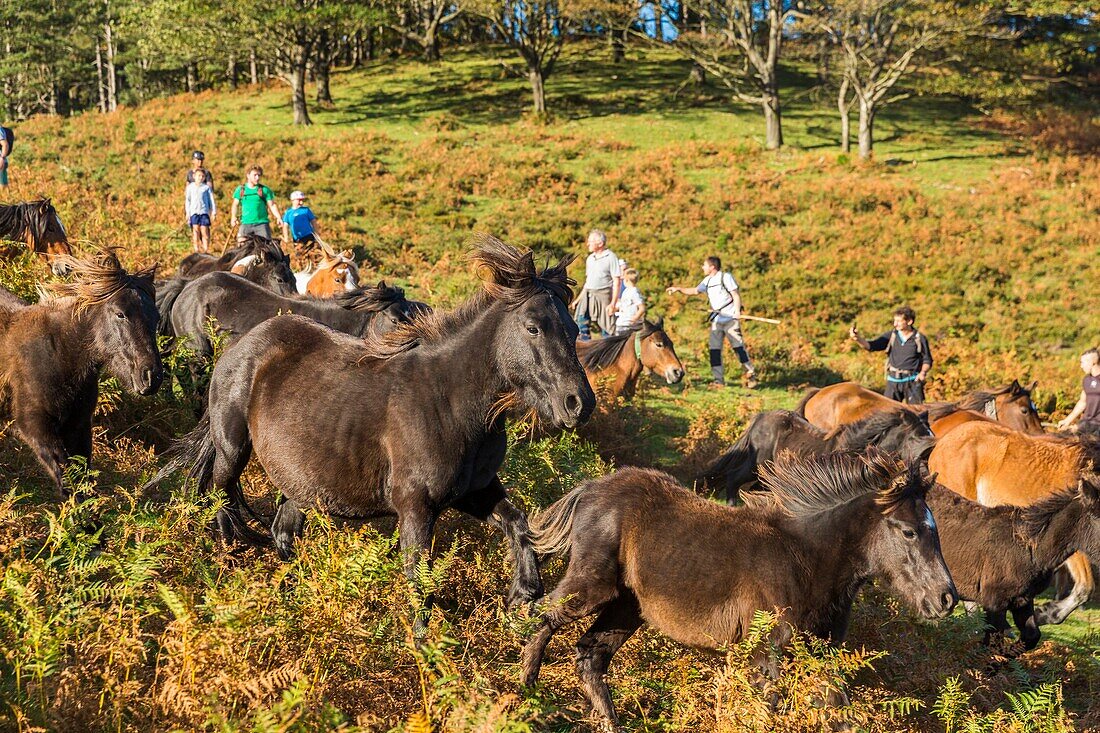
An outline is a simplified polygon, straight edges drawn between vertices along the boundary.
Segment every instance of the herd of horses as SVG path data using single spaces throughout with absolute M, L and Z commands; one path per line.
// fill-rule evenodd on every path
M 798 629 L 841 644 L 860 586 L 877 580 L 925 618 L 947 617 L 961 598 L 985 609 L 989 636 L 1006 632 L 1010 613 L 1026 648 L 1038 643 L 1041 624 L 1060 622 L 1092 592 L 1090 557 L 1100 557 L 1100 481 L 1094 472 L 1100 441 L 1044 434 L 1028 388 L 1016 383 L 970 395 L 960 402 L 913 409 L 851 383 L 811 390 L 795 411 L 762 412 L 689 489 L 660 471 L 626 468 L 582 484 L 531 520 L 511 502 L 498 474 L 508 447 L 506 420 L 526 414 L 557 430 L 579 427 L 598 407 L 593 383 L 608 383 L 612 396 L 630 397 L 645 371 L 678 383 L 685 371 L 660 320 L 628 334 L 582 343 L 567 308 L 575 282 L 566 274 L 572 256 L 539 271 L 532 255 L 484 234 L 475 239 L 471 258 L 482 280 L 479 291 L 453 311 L 435 310 L 383 282 L 372 288 L 354 285 L 348 254 L 326 252 L 320 266 L 328 297 L 299 294 L 289 260 L 276 241 L 252 238 L 221 256 L 189 254 L 173 277 L 156 281 L 153 267 L 128 273 L 111 250 L 83 258 L 47 250 L 51 267 L 70 279 L 46 286 L 39 304 L 29 305 L 0 287 L 0 403 L 63 497 L 69 461 L 91 457 L 91 425 L 101 370 L 140 396 L 155 393 L 165 376 L 158 335 L 210 355 L 215 330 L 229 341 L 210 371 L 203 412 L 194 430 L 176 442 L 148 487 L 183 472 L 205 493 L 225 497 L 214 523 L 224 539 L 292 556 L 309 508 L 352 519 L 395 515 L 407 579 L 416 585 L 440 514 L 449 507 L 498 527 L 510 544 L 512 574 L 508 604 L 538 604 L 538 626 L 522 650 L 522 678 L 533 685 L 552 634 L 571 622 L 595 616 L 577 644 L 577 674 L 597 715 L 616 720 L 605 674 L 616 651 L 644 622 L 688 646 L 719 649 L 741 640 L 758 610 L 776 610 L 781 622 L 753 662 L 762 687 L 779 673 L 776 654 Z M 254 456 L 279 494 L 274 517 L 260 517 L 248 504 L 239 479 Z M 1035 600 L 1065 563 L 1074 582 L 1068 595 L 1036 608 Z M 568 554 L 566 572 L 551 594 L 544 594 L 539 560 Z M 426 631 L 427 603 L 413 614 L 414 634 Z M 843 691 L 823 691 L 823 703 L 843 703 Z M 329 437 L 327 451 L 314 450 L 319 433 Z M 726 505 L 701 495 L 724 492 Z

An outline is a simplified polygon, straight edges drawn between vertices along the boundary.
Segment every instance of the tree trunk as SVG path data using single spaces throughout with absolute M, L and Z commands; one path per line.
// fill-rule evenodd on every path
M 423 40 L 424 40 L 423 52 L 425 61 L 430 63 L 434 63 L 441 60 L 441 56 L 438 35 L 436 26 L 429 24 L 424 30 Z
M 96 52 L 95 63 L 97 74 L 98 107 L 101 113 L 107 112 L 107 104 L 104 73 L 104 67 L 101 46 L 97 36 L 95 47 Z
M 609 38 L 611 50 L 611 59 L 612 63 L 619 64 L 623 62 L 625 57 L 625 42 L 626 30 L 612 29 L 609 32 Z
M 362 31 L 356 30 L 349 41 L 349 66 L 353 68 L 358 68 L 362 65 L 363 57 L 363 46 Z
M 365 51 L 364 60 L 369 62 L 375 59 L 375 27 L 371 27 L 367 29 L 367 35 L 365 45 Z
M 294 44 L 291 58 L 290 79 L 292 95 L 293 121 L 294 125 L 303 125 L 307 126 L 312 124 L 308 112 L 306 92 L 306 75 L 309 57 L 309 48 L 301 44 Z
M 107 103 L 107 107 L 108 111 L 115 111 L 118 105 L 117 96 L 117 75 L 115 63 L 115 51 L 113 43 L 112 30 L 112 26 L 109 20 L 104 27 L 106 63 Z
M 256 52 L 253 48 L 249 53 L 250 84 L 254 85 L 258 84 L 258 70 Z
M 703 86 L 706 82 L 706 73 L 704 68 L 697 63 L 693 62 L 690 72 L 689 71 L 688 83 L 694 86 Z
M 545 117 L 546 111 L 545 81 L 542 69 L 536 65 L 529 65 L 529 80 L 531 85 L 533 97 L 533 112 L 538 117 Z
M 185 81 L 187 93 L 195 93 L 197 83 L 196 76 L 196 68 L 194 62 L 188 62 L 185 66 Z
M 766 94 L 763 106 L 766 128 L 766 148 L 772 150 L 780 148 L 783 144 L 781 124 L 781 117 L 780 100 L 777 92 Z
M 850 83 L 849 79 L 845 78 L 842 82 L 838 94 L 838 109 L 840 117 L 841 126 L 840 143 L 842 152 L 846 153 L 850 153 L 850 103 L 848 99 L 848 94 Z
M 317 92 L 317 104 L 330 107 L 334 105 L 330 89 L 330 67 L 326 59 L 319 59 L 316 68 Z
M 876 111 L 872 102 L 861 99 L 859 110 L 859 130 L 858 134 L 859 156 L 862 159 L 869 159 L 873 153 L 873 130 L 874 118 Z
M 239 80 L 237 60 L 235 54 L 230 54 L 227 64 L 227 81 L 232 89 L 237 89 Z

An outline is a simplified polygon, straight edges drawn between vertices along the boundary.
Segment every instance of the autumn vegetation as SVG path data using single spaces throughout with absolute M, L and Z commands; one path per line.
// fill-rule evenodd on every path
M 442 47 L 443 63 L 385 58 L 331 74 L 331 104 L 312 110 L 310 127 L 295 126 L 286 90 L 277 79 L 212 90 L 206 62 L 197 65 L 196 91 L 127 104 L 110 113 L 38 114 L 21 122 L 8 199 L 50 195 L 79 246 L 117 245 L 127 265 L 157 261 L 167 275 L 190 246 L 181 221 L 183 170 L 193 149 L 204 149 L 222 204 L 248 164 L 259 163 L 282 201 L 293 188 L 307 191 L 333 245 L 354 248 L 367 280 L 385 278 L 439 308 L 455 305 L 478 286 L 462 254 L 470 233 L 483 230 L 549 257 L 580 250 L 588 227 L 607 230 L 612 248 L 642 273 L 639 286 L 665 324 L 689 373 L 682 387 L 646 382 L 634 402 L 598 416 L 577 434 L 516 436 L 501 477 L 521 506 L 534 513 L 583 480 L 622 465 L 660 466 L 686 482 L 762 409 L 793 406 L 805 386 L 846 379 L 879 385 L 882 363 L 845 340 L 849 323 L 883 331 L 900 301 L 912 305 L 936 352 L 932 399 L 1009 381 L 1039 379 L 1037 403 L 1045 418 L 1063 416 L 1078 395 L 1077 353 L 1100 340 L 1095 290 L 1100 278 L 1100 134 L 1085 91 L 1053 81 L 1005 80 L 1020 87 L 1013 100 L 968 96 L 975 82 L 946 66 L 923 67 L 894 88 L 912 97 L 876 109 L 874 159 L 864 162 L 840 151 L 835 89 L 817 78 L 817 56 L 807 42 L 777 72 L 784 91 L 782 149 L 769 151 L 758 105 L 736 104 L 714 71 L 685 86 L 697 62 L 675 49 L 638 43 L 627 33 L 621 64 L 605 40 L 563 42 L 550 80 L 551 118 L 525 116 L 531 81 L 500 70 L 512 46 Z M 518 649 L 530 619 L 503 609 L 505 547 L 499 534 L 450 513 L 437 532 L 436 563 L 420 573 L 436 600 L 426 644 L 413 645 L 407 621 L 415 598 L 401 575 L 392 522 L 344 523 L 312 512 L 294 561 L 221 547 L 205 529 L 218 504 L 177 480 L 148 493 L 137 488 L 159 465 L 168 442 L 194 425 L 195 395 L 167 387 L 153 398 L 133 398 L 106 379 L 101 394 L 92 471 L 72 470 L 83 491 L 59 505 L 30 451 L 0 426 L 0 730 L 420 731 L 567 731 L 592 729 L 571 667 L 576 628 L 555 638 L 537 690 L 518 687 Z M 838 651 L 796 642 L 779 683 L 782 705 L 775 713 L 748 682 L 746 659 L 773 619 L 761 613 L 750 639 L 720 655 L 697 654 L 643 630 L 616 656 L 612 686 L 626 731 L 821 731 L 843 719 L 866 731 L 1057 731 L 1100 729 L 1096 609 L 1085 607 L 1031 652 L 981 646 L 980 620 L 958 613 L 938 625 L 922 622 L 874 588 L 860 596 L 848 645 Z M 708 392 L 703 305 L 664 295 L 663 285 L 697 283 L 700 260 L 720 254 L 742 283 L 747 311 L 782 319 L 782 325 L 746 327 L 763 388 Z M 32 300 L 46 269 L 28 255 L 0 262 L 0 284 Z M 822 682 L 847 684 L 853 704 L 837 712 L 814 708 L 811 694 Z M 271 495 L 260 466 L 244 475 L 247 494 Z M 543 569 L 551 584 L 562 568 L 555 559 Z M 213 233 L 218 248 L 229 236 L 223 222 Z

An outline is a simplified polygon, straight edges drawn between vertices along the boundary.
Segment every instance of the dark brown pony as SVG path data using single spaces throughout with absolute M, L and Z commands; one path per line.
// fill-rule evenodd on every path
M 1084 474 L 1100 460 L 1100 438 L 1085 436 L 1073 439 L 1028 435 L 994 422 L 972 421 L 959 426 L 938 440 L 929 458 L 929 468 L 938 473 L 940 482 L 957 493 L 988 506 L 1007 505 L 1028 506 L 1060 491 L 1076 487 Z M 1087 557 L 1077 552 L 1066 564 L 1075 586 L 1066 598 L 1046 604 L 1036 612 L 1039 624 L 1062 622 L 1074 608 L 1087 600 L 1094 586 L 1093 574 Z M 999 548 L 990 548 L 988 552 L 998 552 Z
M 876 411 L 885 410 L 913 409 L 855 383 L 843 382 L 822 388 L 814 388 L 808 391 L 796 408 L 811 423 L 828 432 L 839 425 L 859 420 Z M 1008 426 L 1023 432 L 1040 434 L 1044 431 L 1031 395 L 1036 382 L 1025 388 L 1015 380 L 1009 384 L 995 389 L 975 391 L 956 403 L 935 403 L 927 407 L 932 421 L 942 418 L 956 410 L 976 410 Z
M 0 312 L 13 312 L 29 305 L 27 302 L 0 286 Z
M 575 353 L 576 326 L 565 307 L 572 295 L 566 269 L 571 257 L 539 273 L 532 256 L 489 236 L 479 238 L 474 261 L 486 277 L 481 291 L 454 312 L 423 313 L 392 331 L 363 339 L 345 335 L 301 316 L 281 315 L 256 326 L 217 361 L 210 382 L 207 415 L 180 445 L 181 452 L 154 480 L 186 465 L 203 491 L 224 491 L 229 501 L 217 516 L 224 537 L 262 546 L 274 543 L 281 557 L 289 558 L 304 521 L 304 510 L 316 505 L 345 518 L 395 514 L 409 582 L 417 583 L 417 563 L 429 554 L 436 518 L 448 506 L 498 526 L 509 539 L 515 566 L 509 602 L 531 601 L 541 595 L 542 586 L 524 515 L 509 501 L 497 473 L 507 450 L 505 415 L 509 407 L 532 411 L 554 426 L 573 427 L 587 420 L 596 402 Z M 243 519 L 244 500 L 238 480 L 253 452 L 283 497 L 268 535 L 255 532 Z M 329 436 L 325 451 L 316 451 L 318 436 Z M 424 619 L 418 614 L 415 629 L 424 631 Z
M 53 284 L 54 299 L 12 310 L 0 309 L 0 404 L 7 404 L 18 435 L 33 450 L 61 494 L 65 495 L 64 470 L 69 460 L 76 455 L 90 460 L 92 444 L 92 419 L 98 393 L 98 373 L 104 367 L 127 388 L 144 396 L 155 392 L 162 381 L 162 368 L 155 338 L 157 321 L 153 292 L 153 266 L 132 274 L 122 268 L 114 252 L 106 251 L 89 260 L 60 256 L 63 264 L 75 273 L 73 282 Z
M 625 334 L 587 341 L 577 341 L 576 346 L 578 355 L 590 383 L 595 386 L 598 380 L 610 378 L 610 388 L 606 396 L 601 390 L 600 397 L 613 402 L 620 394 L 628 400 L 633 397 L 637 381 L 645 368 L 663 376 L 668 384 L 680 383 L 684 375 L 683 366 L 676 354 L 671 340 L 663 329 L 663 318 L 655 322 L 645 321 L 639 330 Z
M 0 205 L 0 240 L 20 242 L 44 258 L 56 274 L 63 275 L 67 272 L 59 256 L 72 256 L 72 249 L 67 238 L 67 234 L 58 214 L 49 198 L 34 201 L 8 205 Z
M 781 620 L 772 642 L 782 648 L 794 627 L 840 645 L 846 637 L 851 606 L 862 584 L 876 577 L 927 617 L 944 617 L 952 611 L 958 597 L 940 552 L 936 528 L 923 497 L 929 485 L 915 462 L 908 466 L 882 454 L 859 456 L 843 453 L 773 465 L 762 471 L 762 480 L 777 499 L 777 506 L 729 508 L 704 500 L 662 472 L 629 468 L 583 484 L 532 520 L 534 546 L 540 554 L 570 554 L 565 575 L 543 605 L 540 626 L 523 649 L 523 683 L 529 687 L 536 682 L 546 646 L 553 634 L 566 624 L 594 614 L 597 618 L 577 643 L 577 668 L 583 689 L 599 716 L 616 720 L 605 676 L 614 653 L 645 621 L 676 641 L 695 647 L 714 649 L 738 642 L 749 629 L 756 610 L 776 611 Z M 756 661 L 768 677 L 777 675 L 777 661 L 763 650 Z
M 285 294 L 293 294 L 298 292 L 290 265 L 289 257 L 283 252 L 279 240 L 269 239 L 255 235 L 249 235 L 243 242 L 217 256 L 206 253 L 192 253 L 183 258 L 180 264 L 177 275 L 182 278 L 194 279 L 213 271 L 229 271 L 242 260 L 266 252 L 277 251 L 286 262 L 287 269 L 291 271 L 290 283 L 291 287 Z

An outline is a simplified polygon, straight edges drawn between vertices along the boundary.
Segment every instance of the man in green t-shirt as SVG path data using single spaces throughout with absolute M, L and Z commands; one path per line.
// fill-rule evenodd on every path
M 274 201 L 275 196 L 271 189 L 259 183 L 263 172 L 259 166 L 252 166 L 247 173 L 246 183 L 237 187 L 234 191 L 230 226 L 234 227 L 240 223 L 237 239 L 241 242 L 250 235 L 256 235 L 271 239 L 269 211 L 276 221 L 280 221 L 280 214 Z

